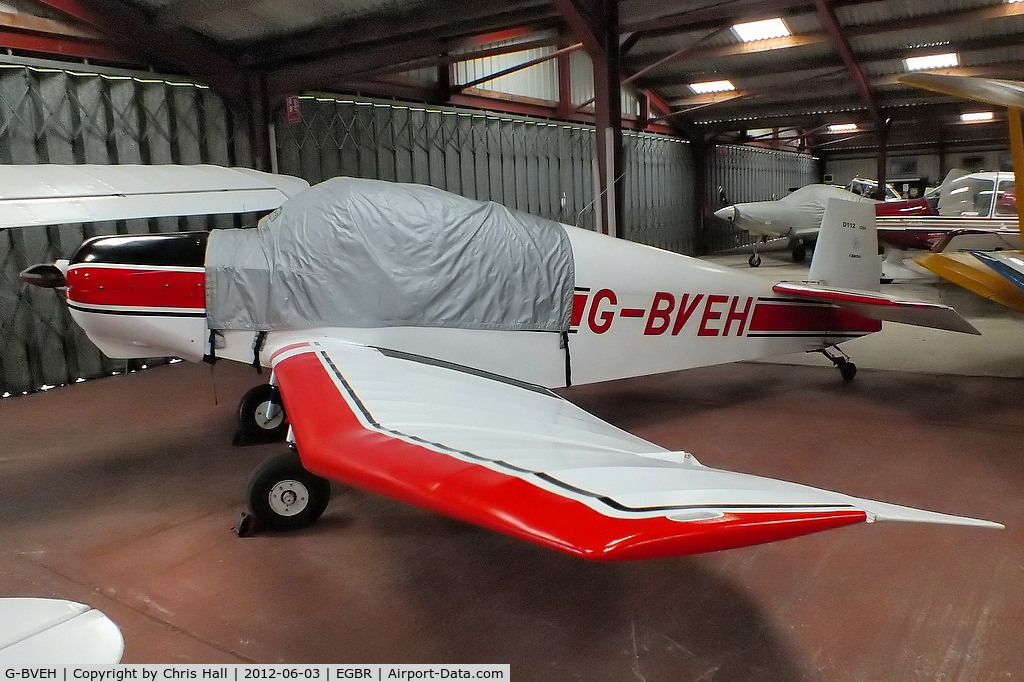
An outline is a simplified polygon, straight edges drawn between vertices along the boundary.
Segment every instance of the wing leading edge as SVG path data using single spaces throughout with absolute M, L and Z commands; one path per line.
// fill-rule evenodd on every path
M 869 501 L 793 483 L 705 467 L 686 453 L 670 452 L 608 424 L 544 389 L 431 361 L 327 338 L 299 340 L 285 337 L 268 349 L 303 464 L 311 472 L 573 555 L 598 560 L 639 559 L 683 555 L 768 542 L 865 521 L 884 519 L 990 526 L 997 524 Z

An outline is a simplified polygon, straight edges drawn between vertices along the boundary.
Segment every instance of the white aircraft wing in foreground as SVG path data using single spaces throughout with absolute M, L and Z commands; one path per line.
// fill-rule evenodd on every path
M 309 187 L 305 180 L 290 176 L 267 173 L 245 168 L 231 168 L 212 165 L 80 165 L 30 164 L 26 165 L 0 165 L 0 228 L 141 218 L 267 211 L 279 207 L 285 200 Z
M 709 551 L 767 542 L 865 521 L 884 520 L 917 521 L 998 527 L 991 523 L 861 499 L 793 483 L 704 467 L 687 453 L 669 451 L 604 422 L 544 388 L 419 357 L 346 342 L 328 331 L 323 334 L 282 334 L 268 351 L 305 470 L 564 552 L 595 560 L 643 559 Z M 267 504 L 280 506 L 273 515 L 286 528 L 311 508 L 282 489 L 279 495 L 257 496 Z M 287 501 L 297 501 L 295 516 L 288 515 Z

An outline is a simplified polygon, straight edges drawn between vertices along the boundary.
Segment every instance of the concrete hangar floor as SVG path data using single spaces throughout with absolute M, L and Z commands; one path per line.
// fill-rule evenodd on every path
M 772 363 L 743 363 L 568 390 L 567 396 L 597 414 L 658 444 L 691 451 L 706 464 L 793 480 L 877 499 L 1001 521 L 1006 531 L 904 524 L 866 524 L 772 544 L 678 559 L 616 564 L 589 564 L 362 492 L 341 492 L 318 524 L 304 531 L 239 539 L 231 533 L 251 469 L 281 446 L 231 447 L 235 401 L 260 378 L 247 366 L 176 364 L 0 402 L 0 594 L 57 597 L 88 603 L 109 615 L 123 629 L 126 663 L 509 663 L 515 680 L 990 680 L 1015 678 L 1024 672 L 1024 452 L 1023 318 L 947 285 L 902 285 L 959 307 L 985 334 L 970 337 L 890 325 L 882 333 L 844 345 L 861 370 L 849 385 L 819 356 L 788 357 Z M 781 255 L 766 254 L 758 273 L 779 279 L 802 274 Z M 746 256 L 729 256 L 720 261 L 746 269 Z

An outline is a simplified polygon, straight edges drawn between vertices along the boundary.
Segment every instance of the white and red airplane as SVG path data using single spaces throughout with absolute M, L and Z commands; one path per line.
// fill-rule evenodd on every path
M 70 312 L 100 349 L 114 357 L 178 356 L 190 360 L 222 358 L 271 367 L 270 383 L 251 390 L 238 409 L 243 432 L 281 435 L 286 429 L 293 448 L 264 462 L 249 479 L 248 506 L 257 525 L 279 530 L 308 526 L 326 510 L 333 479 L 590 560 L 636 559 L 688 554 L 767 542 L 865 521 L 894 520 L 1000 527 L 994 523 L 871 501 L 792 483 L 709 468 L 685 452 L 672 452 L 605 423 L 550 391 L 554 388 L 802 351 L 825 352 L 849 380 L 856 369 L 835 344 L 879 330 L 883 319 L 973 333 L 974 328 L 949 307 L 881 295 L 872 205 L 832 202 L 827 211 L 810 271 L 814 282 L 772 283 L 760 277 L 460 197 L 426 186 L 337 177 L 296 194 L 253 229 L 94 238 L 85 242 L 67 263 L 30 268 L 27 279 L 65 289 Z

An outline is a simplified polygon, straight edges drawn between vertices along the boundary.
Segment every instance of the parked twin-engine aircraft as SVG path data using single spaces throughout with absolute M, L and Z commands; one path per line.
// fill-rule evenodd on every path
M 680 555 L 767 542 L 865 521 L 898 520 L 999 527 L 990 522 L 918 510 L 705 466 L 688 453 L 669 451 L 598 420 L 548 389 L 801 351 L 825 352 L 849 379 L 856 369 L 835 344 L 879 330 L 883 319 L 974 333 L 974 328 L 948 307 L 879 294 L 873 211 L 868 204 L 830 203 L 811 269 L 812 282 L 777 283 L 684 256 L 612 238 L 419 185 L 336 177 L 291 197 L 254 228 L 88 239 L 63 266 L 33 269 L 29 278 L 64 286 L 72 316 L 104 352 L 114 357 L 178 356 L 191 360 L 222 358 L 271 367 L 270 383 L 249 392 L 239 409 L 244 431 L 277 433 L 286 428 L 294 448 L 261 464 L 248 483 L 248 506 L 258 525 L 280 530 L 312 524 L 328 506 L 330 478 L 580 557 L 611 560 Z
M 1024 108 L 1024 82 L 937 74 L 917 74 L 901 77 L 901 82 L 927 89 L 1006 107 L 1013 169 L 1013 179 L 996 175 L 988 193 L 978 192 L 979 214 L 987 210 L 1005 219 L 1016 215 L 1016 225 L 1005 227 L 1003 231 L 1014 235 L 1013 248 L 1008 249 L 980 246 L 967 250 L 959 250 L 951 244 L 939 244 L 928 253 L 917 256 L 915 262 L 942 277 L 993 301 L 1024 312 L 1024 252 L 1019 248 L 1024 239 L 1024 203 L 1018 200 L 1018 188 L 1024 185 L 1024 134 L 1022 130 L 1021 113 Z M 964 191 L 961 196 L 972 197 L 971 191 Z

